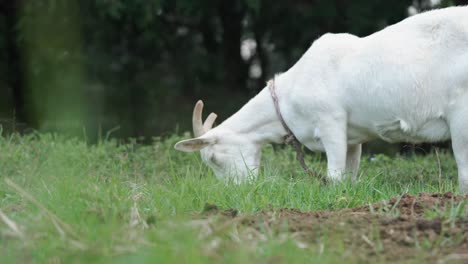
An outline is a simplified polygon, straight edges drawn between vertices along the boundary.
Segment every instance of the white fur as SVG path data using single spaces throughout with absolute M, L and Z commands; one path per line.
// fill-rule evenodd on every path
M 330 178 L 340 180 L 347 171 L 355 178 L 358 169 L 362 143 L 378 138 L 391 142 L 433 142 L 452 139 L 454 152 L 458 167 L 459 183 L 461 192 L 468 192 L 468 7 L 454 7 L 427 12 L 413 16 L 369 36 L 361 38 L 348 34 L 326 34 L 317 40 L 296 64 L 286 72 L 276 77 L 275 82 L 280 108 L 285 121 L 301 143 L 310 149 L 326 152 L 328 163 L 327 173 Z M 201 148 L 187 147 L 187 140 L 178 143 L 175 148 L 186 151 L 201 150 L 204 161 L 213 168 L 219 177 L 231 175 L 237 182 L 255 173 L 260 161 L 260 145 L 271 142 L 281 142 L 286 133 L 278 119 L 268 89 L 264 89 L 235 114 L 199 139 L 208 142 Z

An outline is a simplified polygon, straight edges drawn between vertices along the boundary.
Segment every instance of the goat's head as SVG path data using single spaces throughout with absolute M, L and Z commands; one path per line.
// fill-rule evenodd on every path
M 186 152 L 192 152 L 200 150 L 202 159 L 208 166 L 212 168 L 218 178 L 225 179 L 238 183 L 246 179 L 256 177 L 258 168 L 260 161 L 261 150 L 259 145 L 240 134 L 221 127 L 212 128 L 217 115 L 212 112 L 203 124 L 202 119 L 203 101 L 198 101 L 195 106 L 192 119 L 193 125 L 194 138 L 181 141 L 175 145 L 175 149 Z

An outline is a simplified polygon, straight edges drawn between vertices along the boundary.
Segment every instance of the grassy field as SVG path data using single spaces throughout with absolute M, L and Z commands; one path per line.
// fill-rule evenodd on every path
M 112 140 L 104 140 L 95 145 L 88 145 L 85 141 L 47 134 L 0 137 L 0 249 L 1 263 L 319 263 L 407 262 L 415 263 L 428 258 L 432 261 L 456 259 L 463 255 L 451 255 L 453 249 L 464 250 L 468 228 L 466 199 L 452 200 L 448 206 L 430 208 L 421 216 L 425 219 L 441 219 L 444 229 L 433 237 L 412 236 L 406 247 L 415 253 L 399 257 L 387 256 L 386 240 L 376 228 L 381 222 L 360 227 L 366 232 L 356 238 L 363 243 L 353 243 L 355 238 L 346 223 L 339 217 L 327 217 L 330 212 L 348 212 L 344 208 L 360 207 L 374 214 L 384 215 L 386 219 L 400 219 L 401 213 L 394 210 L 382 210 L 370 204 L 397 198 L 390 209 L 394 209 L 404 194 L 457 192 L 456 166 L 451 153 L 440 152 L 440 167 L 436 154 L 412 157 L 363 156 L 359 179 L 356 183 L 347 182 L 331 185 L 324 185 L 304 174 L 294 158 L 294 153 L 288 148 L 265 147 L 260 178 L 256 181 L 240 185 L 226 184 L 215 179 L 211 171 L 203 165 L 198 154 L 179 153 L 173 150 L 173 144 L 181 137 L 174 136 L 163 141 L 156 138 L 151 146 L 144 146 L 134 143 L 120 144 Z M 309 155 L 307 162 L 316 169 L 324 171 L 327 162 L 319 155 Z M 301 216 L 310 216 L 305 227 L 298 225 L 302 218 L 283 217 L 293 213 Z M 328 212 L 326 216 L 303 212 Z M 306 227 L 313 227 L 313 232 L 303 233 Z M 363 222 L 352 220 L 354 227 Z M 373 223 L 372 216 L 365 219 Z M 457 232 L 448 232 L 455 227 Z

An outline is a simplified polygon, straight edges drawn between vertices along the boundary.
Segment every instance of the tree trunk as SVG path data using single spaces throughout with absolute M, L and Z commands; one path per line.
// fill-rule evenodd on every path
M 23 122 L 27 122 L 32 120 L 28 120 L 25 96 L 25 89 L 23 81 L 23 73 L 21 53 L 20 48 L 17 41 L 18 37 L 17 25 L 18 19 L 18 2 L 12 0 L 10 1 L 4 1 L 2 8 L 2 12 L 5 18 L 6 33 L 5 37 L 6 43 L 8 85 L 12 91 L 13 111 L 16 120 Z
M 248 77 L 248 69 L 242 58 L 240 53 L 242 32 L 242 24 L 245 14 L 245 6 L 241 1 L 237 0 L 231 1 L 221 1 L 219 7 L 219 14 L 223 30 L 223 56 L 225 68 L 224 69 L 224 79 L 225 87 L 233 91 L 238 91 L 247 92 L 246 87 L 246 81 Z
M 261 73 L 260 77 L 257 82 L 257 86 L 256 88 L 258 92 L 264 87 L 267 80 L 266 79 L 268 75 L 269 60 L 268 59 L 267 53 L 263 45 L 264 40 L 265 26 L 262 22 L 260 16 L 255 16 L 253 28 L 255 40 L 257 45 L 256 50 L 256 55 L 260 65 Z

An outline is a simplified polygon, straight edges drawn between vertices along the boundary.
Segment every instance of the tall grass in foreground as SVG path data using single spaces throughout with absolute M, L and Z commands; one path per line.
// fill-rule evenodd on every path
M 301 210 L 325 210 L 352 207 L 382 200 L 405 193 L 457 191 L 456 166 L 450 153 L 440 153 L 441 165 L 440 169 L 435 155 L 390 158 L 382 155 L 371 157 L 363 156 L 359 179 L 355 184 L 348 181 L 338 184 L 324 185 L 304 174 L 296 162 L 294 153 L 290 148 L 278 149 L 264 147 L 261 172 L 258 180 L 239 185 L 227 184 L 216 179 L 208 168 L 203 165 L 198 154 L 179 153 L 173 150 L 173 144 L 181 138 L 174 136 L 163 141 L 156 139 L 150 147 L 133 143 L 121 144 L 113 140 L 107 140 L 91 146 L 84 141 L 48 134 L 36 134 L 27 136 L 14 135 L 0 138 L 0 207 L 4 217 L 0 224 L 0 255 L 3 263 L 53 262 L 58 263 L 83 262 L 106 262 L 195 263 L 218 262 L 236 263 L 255 262 L 266 263 L 280 256 L 282 262 L 295 261 L 340 262 L 342 258 L 334 252 L 317 253 L 315 249 L 303 250 L 288 240 L 270 239 L 259 244 L 254 248 L 241 244 L 223 249 L 223 255 L 211 256 L 206 250 L 207 245 L 201 242 L 196 231 L 188 223 L 195 213 L 201 212 L 206 204 L 215 204 L 221 209 L 234 208 L 244 215 L 267 208 L 297 208 Z M 326 162 L 318 155 L 309 155 L 307 161 L 312 167 L 325 172 Z M 8 225 L 8 221 L 17 226 L 19 231 Z

